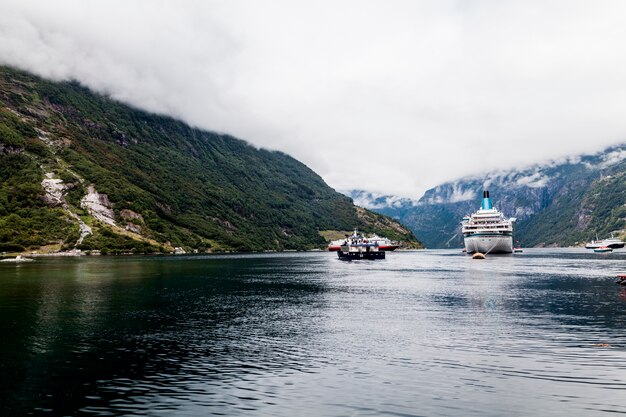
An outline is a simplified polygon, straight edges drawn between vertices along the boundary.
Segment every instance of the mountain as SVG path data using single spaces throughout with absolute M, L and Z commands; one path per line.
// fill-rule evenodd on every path
M 160 250 L 238 251 L 309 249 L 324 246 L 326 235 L 359 228 L 364 232 L 375 232 L 414 246 L 420 245 L 410 231 L 387 217 L 354 206 L 350 199 L 332 189 L 315 173 L 303 164 L 284 153 L 259 149 L 231 136 L 195 129 L 177 120 L 137 110 L 90 91 L 75 82 L 53 82 L 7 67 L 0 67 L 0 251 L 79 249 L 112 252 L 142 252 Z
M 348 190 L 340 192 L 352 199 L 355 205 L 369 209 L 385 215 L 397 218 L 402 218 L 409 211 L 413 210 L 418 203 L 416 200 L 412 200 L 407 198 L 370 192 L 363 190 Z
M 626 226 L 626 144 L 609 148 L 596 154 L 578 156 L 518 170 L 493 172 L 485 175 L 467 177 L 440 185 L 427 191 L 419 200 L 402 199 L 397 197 L 370 193 L 360 190 L 347 193 L 359 204 L 399 220 L 417 234 L 428 248 L 456 248 L 462 245 L 459 222 L 463 216 L 478 209 L 483 189 L 489 189 L 497 207 L 510 217 L 516 217 L 515 238 L 525 246 L 563 246 L 578 245 L 595 237 L 607 237 L 611 232 L 624 237 Z

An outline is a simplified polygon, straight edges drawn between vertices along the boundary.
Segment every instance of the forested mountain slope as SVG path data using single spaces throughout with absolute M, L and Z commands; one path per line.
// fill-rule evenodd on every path
M 74 82 L 51 82 L 8 67 L 0 67 L 0 251 L 55 250 L 61 248 L 99 249 L 110 252 L 168 250 L 178 246 L 190 250 L 283 250 L 322 247 L 325 241 L 320 232 L 331 230 L 350 230 L 355 227 L 419 246 L 411 232 L 385 216 L 356 208 L 350 199 L 334 191 L 312 170 L 284 153 L 258 149 L 237 138 L 192 128 L 177 120 L 140 111 L 93 93 Z

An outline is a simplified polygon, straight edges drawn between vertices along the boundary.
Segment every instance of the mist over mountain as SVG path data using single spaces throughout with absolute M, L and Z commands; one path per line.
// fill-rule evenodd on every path
M 335 189 L 364 189 L 414 198 L 435 185 L 476 172 L 515 167 L 570 154 L 593 153 L 626 138 L 626 86 L 625 75 L 626 4 L 620 0 L 527 2 L 505 0 L 494 2 L 446 0 L 438 1 L 341 1 L 290 2 L 269 0 L 263 2 L 209 1 L 159 2 L 156 8 L 154 1 L 3 0 L 0 16 L 0 64 L 11 65 L 54 80 L 73 81 L 143 110 L 167 115 L 202 129 L 233 134 L 261 148 L 283 151 L 310 167 Z
M 193 128 L 178 120 L 137 110 L 92 92 L 75 82 L 53 82 L 7 67 L 0 67 L 0 251 L 56 251 L 64 249 L 100 250 L 106 252 L 137 252 L 170 251 L 177 247 L 187 251 L 236 251 L 323 249 L 328 235 L 358 228 L 419 246 L 412 233 L 389 218 L 353 205 L 350 199 L 332 189 L 307 166 L 282 152 L 259 149 L 231 136 Z
M 479 208 L 482 191 L 487 188 L 490 192 L 496 207 L 509 217 L 516 217 L 515 238 L 526 246 L 562 246 L 579 245 L 597 235 L 601 237 L 614 233 L 623 235 L 626 228 L 626 144 L 610 147 L 596 154 L 575 156 L 518 170 L 492 172 L 484 175 L 470 176 L 442 184 L 427 191 L 419 200 L 401 199 L 393 196 L 370 193 L 360 190 L 347 193 L 358 204 L 397 219 L 419 236 L 428 248 L 455 248 L 461 246 L 460 219 Z

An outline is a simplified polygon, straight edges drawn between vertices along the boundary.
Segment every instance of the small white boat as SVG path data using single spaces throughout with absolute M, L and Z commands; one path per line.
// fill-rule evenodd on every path
M 608 247 L 612 249 L 619 249 L 624 247 L 626 243 L 620 239 L 616 238 L 612 235 L 611 237 L 606 239 L 600 240 L 599 241 L 596 235 L 596 240 L 593 240 L 585 245 L 585 249 L 598 249 L 602 247 Z
M 23 256 L 19 255 L 18 255 L 14 258 L 10 258 L 1 260 L 0 262 L 11 262 L 16 263 L 25 262 L 29 262 L 33 261 L 33 259 L 21 257 Z
M 599 247 L 594 249 L 593 248 L 594 252 L 599 253 L 612 252 L 613 249 L 607 246 L 601 246 L 603 247 Z

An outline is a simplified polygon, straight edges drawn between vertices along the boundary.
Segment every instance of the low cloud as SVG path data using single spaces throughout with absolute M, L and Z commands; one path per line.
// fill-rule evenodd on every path
M 626 36 L 626 3 L 619 1 L 587 2 L 439 1 L 435 2 L 393 1 L 292 2 L 214 1 L 68 1 L 0 0 L 0 61 L 56 80 L 75 79 L 116 99 L 150 111 L 172 115 L 198 127 L 234 134 L 257 146 L 284 151 L 307 164 L 338 190 L 356 188 L 416 198 L 427 188 L 461 176 L 493 169 L 504 169 L 595 150 L 626 140 L 626 51 L 622 44 Z

